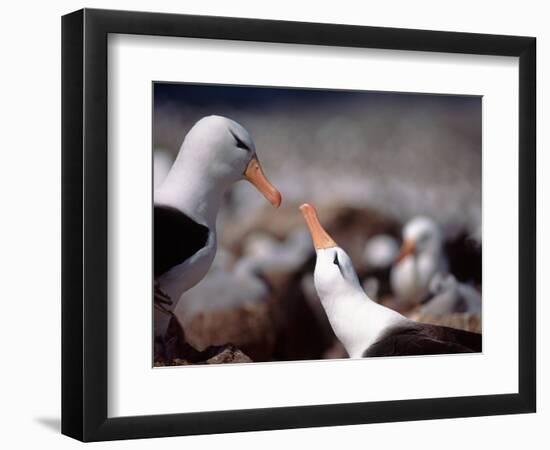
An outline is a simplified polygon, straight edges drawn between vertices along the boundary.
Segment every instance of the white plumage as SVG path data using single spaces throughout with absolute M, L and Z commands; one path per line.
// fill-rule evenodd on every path
M 316 290 L 334 332 L 345 348 L 351 358 L 358 358 L 390 328 L 411 322 L 407 318 L 396 312 L 375 302 L 368 297 L 363 290 L 354 269 L 350 258 L 345 251 L 336 245 L 320 224 L 315 211 L 312 205 L 302 205 L 301 209 L 310 229 L 317 256 L 314 274 L 314 282 Z

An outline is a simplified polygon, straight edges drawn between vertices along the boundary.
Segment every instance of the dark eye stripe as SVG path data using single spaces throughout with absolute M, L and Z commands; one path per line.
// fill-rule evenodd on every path
M 344 276 L 342 268 L 340 265 L 337 253 L 336 252 L 334 258 L 333 262 L 338 268 L 342 276 Z
M 236 141 L 236 145 L 239 149 L 240 148 L 244 149 L 248 151 L 252 151 L 251 150 L 234 132 L 230 130 L 230 132 L 235 140 Z

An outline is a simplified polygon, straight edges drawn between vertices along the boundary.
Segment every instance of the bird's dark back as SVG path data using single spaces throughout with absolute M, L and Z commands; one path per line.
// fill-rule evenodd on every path
M 166 206 L 155 205 L 154 210 L 154 273 L 156 278 L 166 272 L 175 266 L 182 263 L 196 253 L 206 245 L 208 239 L 209 231 L 207 227 L 196 222 L 178 209 Z

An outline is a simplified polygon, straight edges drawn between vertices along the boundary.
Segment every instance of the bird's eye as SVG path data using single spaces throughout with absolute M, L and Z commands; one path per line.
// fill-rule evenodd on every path
M 251 150 L 244 141 L 241 140 L 234 132 L 230 130 L 231 133 L 236 142 L 236 146 L 239 148 L 244 149 L 248 151 L 252 151 Z
M 333 262 L 338 268 L 341 275 L 344 276 L 344 273 L 339 261 L 337 253 L 335 253 Z

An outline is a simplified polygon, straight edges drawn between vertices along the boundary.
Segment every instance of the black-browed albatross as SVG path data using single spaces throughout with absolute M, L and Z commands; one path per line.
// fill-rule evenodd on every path
M 467 313 L 481 315 L 482 309 L 482 301 L 480 293 L 472 286 L 468 284 L 459 282 L 452 274 L 445 274 L 438 273 L 432 279 L 430 283 L 430 291 L 431 297 L 421 307 L 419 313 L 423 315 L 436 316 L 441 316 L 454 313 Z
M 281 195 L 265 177 L 257 157 L 254 143 L 248 132 L 235 121 L 219 116 L 208 116 L 198 121 L 186 135 L 175 161 L 165 179 L 154 192 L 154 265 L 155 287 L 155 335 L 162 338 L 166 331 L 174 309 L 181 294 L 196 285 L 208 272 L 216 252 L 216 218 L 225 191 L 235 182 L 245 179 L 252 183 L 267 199 L 273 206 L 278 207 L 281 202 Z
M 393 292 L 401 303 L 406 306 L 416 306 L 425 298 L 429 291 L 429 285 L 432 278 L 436 273 L 447 273 L 447 263 L 443 254 L 443 246 L 441 232 L 438 225 L 430 218 L 422 216 L 417 216 L 410 220 L 403 228 L 403 243 L 390 274 L 390 281 Z
M 317 292 L 335 334 L 344 346 L 351 358 L 386 356 L 424 355 L 477 352 L 481 352 L 481 335 L 451 328 L 415 322 L 393 310 L 375 302 L 366 295 L 361 286 L 351 260 L 345 251 L 340 248 L 320 224 L 314 207 L 305 203 L 300 207 L 310 231 L 317 256 L 314 274 L 314 281 Z

